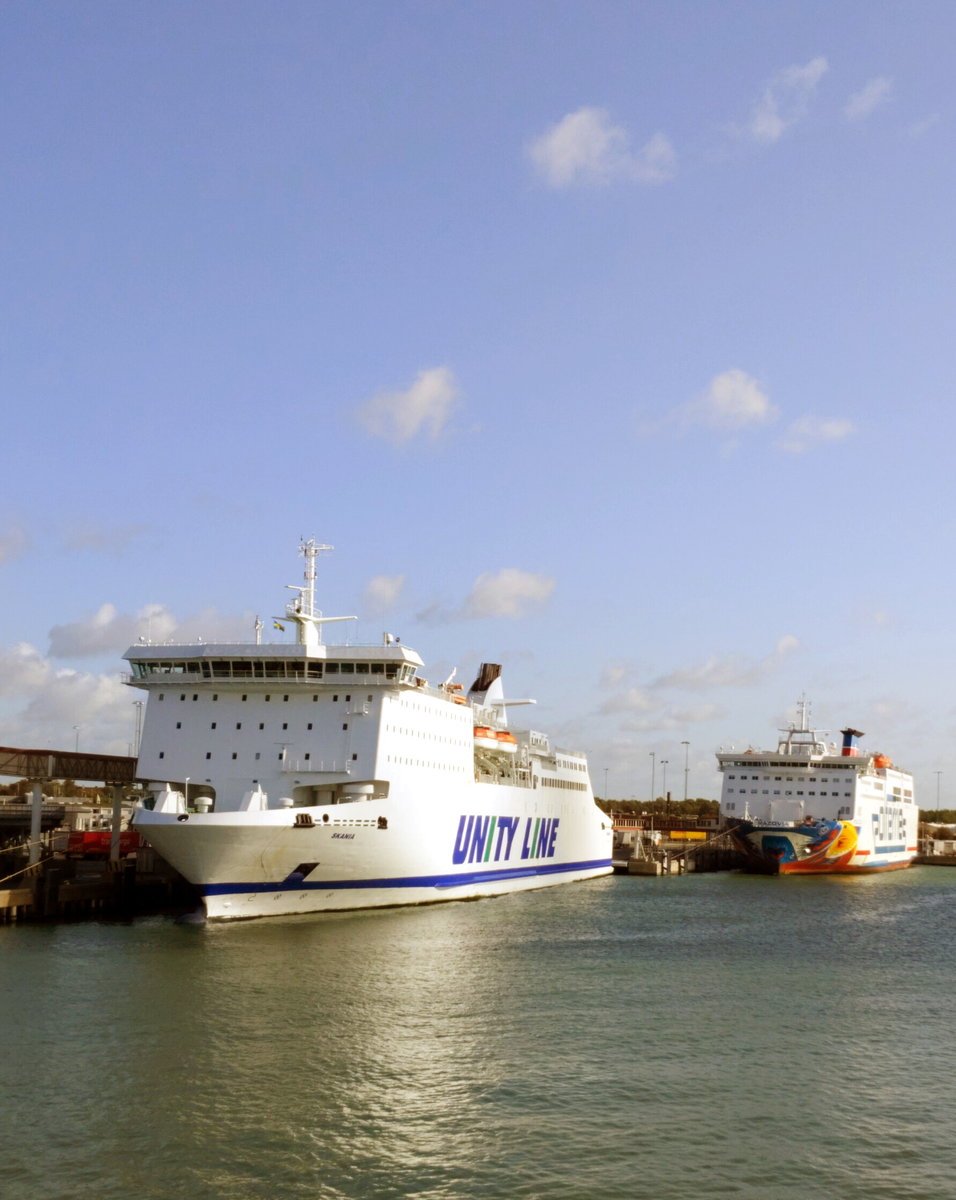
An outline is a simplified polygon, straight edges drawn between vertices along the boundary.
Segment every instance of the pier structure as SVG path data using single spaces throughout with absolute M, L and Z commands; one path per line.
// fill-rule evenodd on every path
M 111 860 L 117 861 L 119 857 L 119 839 L 123 788 L 135 782 L 137 761 L 134 757 L 49 750 L 0 747 L 0 775 L 32 780 L 32 799 L 30 810 L 29 860 L 31 865 L 39 860 L 44 808 L 43 787 L 55 780 L 76 779 L 101 782 L 110 787 L 113 801 L 111 852 Z
M 713 871 L 731 869 L 741 866 L 741 856 L 729 844 L 727 831 L 718 831 L 718 819 L 714 817 L 669 816 L 649 813 L 636 814 L 614 813 L 612 817 L 614 833 L 612 859 L 615 872 L 621 874 L 658 876 L 682 874 L 688 871 Z
M 0 775 L 31 781 L 31 797 L 27 803 L 0 802 L 0 836 L 16 832 L 27 837 L 26 864 L 0 880 L 0 921 L 79 915 L 128 906 L 135 884 L 146 883 L 147 879 L 136 880 L 136 862 L 121 863 L 121 827 L 124 792 L 136 781 L 137 759 L 133 757 L 43 749 L 0 747 Z M 45 835 L 64 826 L 67 806 L 60 801 L 44 799 L 44 789 L 55 781 L 70 779 L 103 784 L 108 788 L 112 801 L 108 856 L 105 863 L 78 863 L 68 855 L 41 855 Z M 167 882 L 153 865 L 148 883 Z

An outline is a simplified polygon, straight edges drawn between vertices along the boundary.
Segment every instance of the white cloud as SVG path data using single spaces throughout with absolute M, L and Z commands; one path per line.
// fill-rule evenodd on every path
M 112 603 L 104 603 L 96 612 L 78 621 L 53 627 L 50 632 L 50 655 L 54 658 L 72 659 L 93 657 L 107 653 L 118 655 L 140 638 L 159 644 L 174 637 L 179 641 L 234 642 L 250 636 L 255 625 L 250 615 L 226 615 L 210 609 L 180 621 L 161 604 L 146 605 L 136 614 L 122 614 Z
M 519 618 L 528 611 L 544 604 L 552 594 L 556 581 L 544 575 L 531 573 L 515 568 L 505 568 L 495 572 L 485 572 L 477 578 L 461 610 L 461 617 L 468 619 L 495 617 Z
M 629 136 L 625 128 L 612 124 L 608 111 L 595 107 L 584 107 L 566 116 L 530 145 L 528 154 L 539 173 L 552 188 L 563 188 L 575 184 L 604 185 L 617 180 L 657 185 L 670 180 L 676 172 L 676 153 L 668 138 L 661 132 L 655 133 L 639 151 L 631 151 Z
M 459 391 L 453 372 L 448 367 L 436 367 L 420 371 L 410 389 L 403 392 L 382 392 L 375 395 L 357 410 L 358 418 L 368 432 L 397 444 L 404 443 L 423 431 L 434 440 L 441 432 L 455 408 Z
M 778 443 L 781 448 L 791 453 L 801 453 L 817 445 L 832 443 L 844 439 L 855 431 L 852 421 L 841 418 L 825 418 L 807 415 L 791 423 Z
M 392 607 L 397 600 L 404 586 L 406 576 L 402 575 L 393 576 L 379 575 L 372 578 L 365 588 L 364 597 L 365 605 L 377 612 L 381 613 Z
M 649 696 L 645 690 L 637 687 L 632 687 L 608 697 L 600 707 L 600 713 L 607 714 L 622 712 L 643 713 L 649 712 L 656 706 L 657 702 Z
M 427 624 L 439 624 L 456 621 L 491 618 L 521 618 L 542 605 L 550 598 L 556 582 L 550 577 L 513 568 L 505 568 L 495 572 L 485 572 L 476 579 L 469 593 L 461 605 L 452 607 L 437 601 L 416 614 L 418 620 Z
M 32 645 L 21 643 L 0 650 L 0 694 L 14 703 L 4 703 L 4 736 L 8 744 L 55 749 L 73 749 L 79 725 L 80 748 L 110 753 L 126 753 L 132 737 L 134 693 L 121 682 L 119 671 L 108 674 L 83 673 L 56 667 Z
M 23 529 L 11 527 L 0 533 L 0 564 L 21 556 L 29 547 L 29 538 Z
M 704 424 L 721 429 L 739 429 L 764 424 L 777 418 L 777 410 L 756 381 L 744 371 L 734 367 L 714 377 L 701 397 L 684 407 L 682 411 L 685 421 Z
M 638 717 L 623 721 L 620 727 L 623 731 L 641 733 L 678 729 L 685 730 L 690 725 L 704 723 L 719 719 L 726 715 L 726 709 L 716 704 L 705 704 L 686 708 L 664 707 L 654 716 Z
M 794 65 L 783 69 L 773 76 L 753 111 L 747 131 L 754 141 L 770 144 L 777 141 L 785 131 L 794 125 L 806 115 L 811 98 L 828 67 L 826 58 L 818 56 L 802 66 Z
M 18 643 L 7 649 L 0 649 L 0 696 L 12 696 L 41 687 L 51 673 L 51 666 L 37 649 L 28 643 Z
M 870 80 L 858 91 L 850 96 L 844 108 L 844 116 L 849 121 L 856 121 L 867 117 L 878 107 L 887 101 L 892 94 L 893 80 L 887 76 L 877 76 Z
M 760 660 L 754 660 L 747 656 L 734 655 L 724 656 L 713 656 L 697 666 L 676 670 L 658 678 L 650 685 L 656 689 L 673 688 L 695 691 L 716 687 L 736 686 L 752 686 L 759 683 L 782 663 L 799 645 L 798 639 L 792 635 L 785 635 L 780 639 L 772 652 Z
M 117 556 L 121 555 L 131 543 L 148 532 L 148 526 L 137 524 L 121 526 L 100 526 L 89 524 L 72 526 L 65 538 L 65 545 L 68 550 L 91 551 Z
M 908 133 L 911 138 L 916 139 L 923 137 L 930 130 L 939 124 L 940 118 L 939 113 L 932 113 L 910 125 Z

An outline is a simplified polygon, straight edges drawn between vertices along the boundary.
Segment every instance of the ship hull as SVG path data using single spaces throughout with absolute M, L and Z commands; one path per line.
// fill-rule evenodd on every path
M 595 807 L 549 805 L 528 789 L 475 786 L 473 795 L 461 795 L 456 803 L 422 801 L 416 807 L 397 801 L 247 812 L 174 813 L 139 810 L 134 826 L 170 864 L 200 891 L 208 918 L 223 920 L 423 904 L 493 896 L 597 877 L 611 872 L 611 822 Z
M 917 848 L 903 844 L 864 844 L 857 827 L 850 821 L 834 821 L 828 830 L 808 832 L 807 826 L 766 824 L 742 821 L 730 831 L 736 847 L 745 857 L 747 869 L 757 873 L 795 875 L 828 874 L 869 874 L 906 868 L 911 864 Z

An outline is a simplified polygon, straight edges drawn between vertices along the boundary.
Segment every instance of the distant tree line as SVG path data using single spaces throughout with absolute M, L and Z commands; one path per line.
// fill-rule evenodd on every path
M 95 786 L 84 786 L 78 785 L 72 780 L 43 780 L 44 794 L 53 797 L 73 797 L 99 799 L 102 789 Z M 0 784 L 0 796 L 16 797 L 28 797 L 32 796 L 33 780 L 24 779 L 6 784 Z
M 938 809 L 936 810 L 920 810 L 920 821 L 927 824 L 935 823 L 944 824 L 956 824 L 956 809 Z
M 719 809 L 719 801 L 700 798 L 684 800 L 667 800 L 660 798 L 652 801 L 630 800 L 619 800 L 597 797 L 596 802 L 604 812 L 635 816 L 646 814 L 665 816 L 717 816 Z

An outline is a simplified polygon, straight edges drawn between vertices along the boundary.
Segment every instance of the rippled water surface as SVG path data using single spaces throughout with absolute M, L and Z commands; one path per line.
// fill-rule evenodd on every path
M 0 1196 L 28 1200 L 123 1200 L 189 1196 L 195 1200 L 384 1200 L 391 1197 L 588 1200 L 706 1198 L 949 1200 L 956 1192 L 956 939 L 953 932 L 956 868 L 918 868 L 870 879 L 768 879 L 725 874 L 659 879 L 616 877 L 502 899 L 387 912 L 188 927 L 167 921 L 0 928 L 0 994 L 3 1036 L 0 1105 L 4 1141 Z

